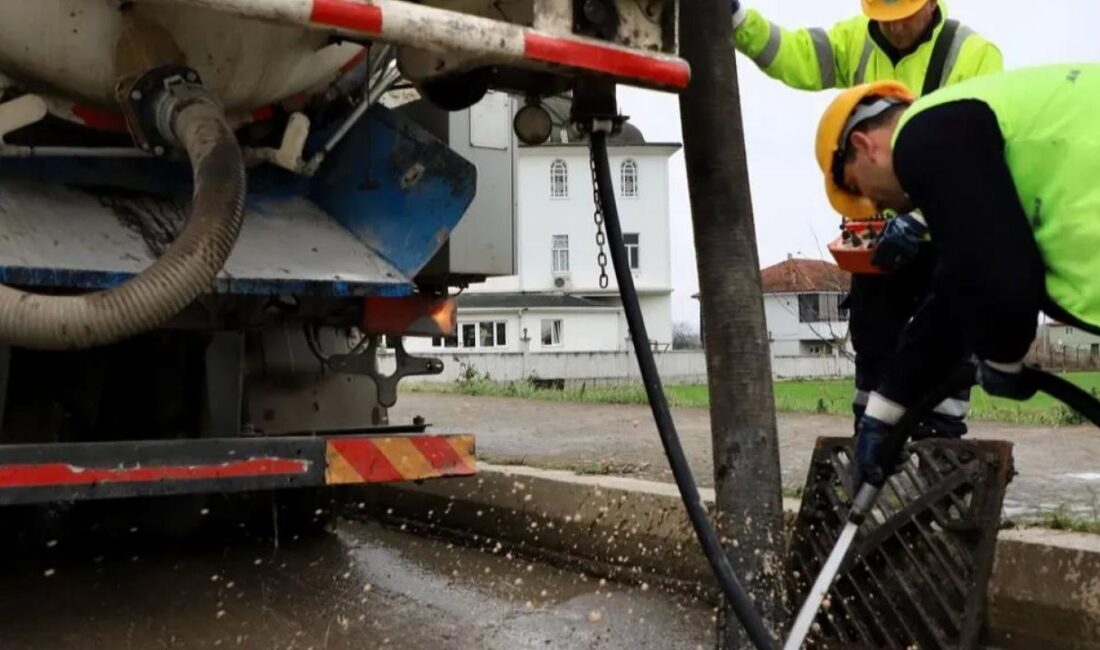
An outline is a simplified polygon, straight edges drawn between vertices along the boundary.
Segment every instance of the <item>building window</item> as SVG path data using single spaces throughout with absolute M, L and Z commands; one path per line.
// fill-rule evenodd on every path
M 464 323 L 460 325 L 461 341 L 461 348 L 476 348 L 477 339 L 476 336 L 476 324 L 472 323 Z
M 798 297 L 798 302 L 799 322 L 817 322 L 821 321 L 820 314 L 820 303 L 818 294 L 800 294 Z
M 636 198 L 638 195 L 638 168 L 635 160 L 627 159 L 621 165 L 621 181 L 620 185 L 622 198 Z
M 568 197 L 568 169 L 566 163 L 560 159 L 556 159 L 551 163 L 550 170 L 550 194 L 551 198 L 560 199 Z
M 569 261 L 569 240 L 568 235 L 552 235 L 552 269 L 555 274 L 565 273 L 570 270 Z
M 562 345 L 562 320 L 558 319 L 543 319 L 541 322 L 541 338 L 543 347 L 555 347 Z
M 446 337 L 432 337 L 432 348 L 438 348 L 442 347 L 449 348 L 459 348 L 459 340 L 457 336 L 448 336 Z
M 803 354 L 807 356 L 834 356 L 834 347 L 833 343 L 825 341 L 802 341 L 802 348 Z
M 798 308 L 799 322 L 807 323 L 847 321 L 849 317 L 848 310 L 841 307 L 842 295 L 833 293 L 823 294 L 798 294 Z
M 623 238 L 627 251 L 629 263 L 629 267 L 633 270 L 640 270 L 639 233 L 624 233 Z
M 497 348 L 506 346 L 506 322 L 483 321 L 479 323 L 479 342 L 481 348 Z
M 507 326 L 505 321 L 481 321 L 476 323 L 460 323 L 458 329 L 460 335 L 448 337 L 432 337 L 432 348 L 491 349 L 505 347 L 507 343 Z

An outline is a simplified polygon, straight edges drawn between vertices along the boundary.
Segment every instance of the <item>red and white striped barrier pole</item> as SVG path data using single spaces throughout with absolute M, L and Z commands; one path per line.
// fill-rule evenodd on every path
M 607 75 L 624 84 L 664 90 L 685 89 L 690 78 L 690 69 L 686 62 L 676 57 L 623 47 L 594 39 L 572 35 L 552 34 L 488 18 L 397 0 L 375 0 L 368 2 L 357 0 L 152 0 L 158 2 L 194 6 L 274 22 L 299 25 L 374 40 L 409 46 L 441 54 L 453 53 L 489 63 L 536 69 L 563 68 L 574 72 Z

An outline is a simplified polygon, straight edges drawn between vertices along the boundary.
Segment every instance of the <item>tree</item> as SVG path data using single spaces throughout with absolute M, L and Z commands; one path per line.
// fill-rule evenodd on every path
M 700 336 L 699 329 L 690 323 L 681 321 L 673 324 L 672 335 L 672 346 L 674 350 L 686 350 L 701 349 L 702 345 Z
M 680 2 L 681 55 L 691 64 L 692 80 L 680 103 L 706 348 L 719 531 L 738 544 L 726 544 L 727 552 L 772 630 L 784 629 L 787 609 L 783 584 L 783 539 L 780 471 L 769 350 L 756 245 L 734 50 L 731 42 L 729 0 L 692 0 Z M 740 626 L 723 615 L 720 620 L 720 648 L 748 647 Z

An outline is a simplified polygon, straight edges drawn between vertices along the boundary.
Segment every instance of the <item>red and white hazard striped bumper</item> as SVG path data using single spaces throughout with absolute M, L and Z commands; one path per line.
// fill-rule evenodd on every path
M 628 48 L 589 38 L 543 32 L 501 21 L 398 0 L 180 0 L 157 0 L 161 2 L 190 5 L 269 21 L 293 24 L 412 47 L 443 54 L 459 54 L 484 64 L 496 64 L 535 69 L 557 69 L 569 72 L 608 75 L 625 84 L 658 89 L 677 90 L 687 87 L 690 76 L 689 66 L 682 59 L 648 51 Z
M 261 438 L 201 439 L 147 442 L 77 443 L 32 445 L 0 445 L 0 505 L 128 497 L 242 491 L 314 486 L 390 482 L 473 475 L 476 471 L 473 436 L 464 434 L 432 435 L 422 433 L 397 435 L 349 435 Z

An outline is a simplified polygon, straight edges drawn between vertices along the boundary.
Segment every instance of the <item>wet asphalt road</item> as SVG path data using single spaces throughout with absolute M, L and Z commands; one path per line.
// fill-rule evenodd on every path
M 391 413 L 392 422 L 408 421 L 420 414 L 443 429 L 476 433 L 479 458 L 493 462 L 555 467 L 586 467 L 605 465 L 630 468 L 630 474 L 646 479 L 671 482 L 671 476 L 648 406 L 576 403 L 424 393 L 405 393 Z M 1017 475 L 1008 488 L 1004 510 L 1009 517 L 1026 517 L 1065 508 L 1093 518 L 1100 516 L 1100 437 L 1092 426 L 1032 426 L 980 421 L 971 423 L 971 438 L 1007 440 L 1013 443 Z M 852 421 L 850 417 L 778 413 L 779 447 L 784 488 L 792 491 L 805 485 L 809 461 L 817 436 L 850 436 Z M 712 486 L 712 453 L 709 416 L 707 409 L 674 409 L 675 420 L 689 461 L 699 485 Z
M 118 502 L 83 512 L 47 516 L 3 513 L 3 554 L 0 558 L 0 648 L 7 650 L 67 648 L 94 649 L 219 648 L 273 649 L 430 648 L 434 649 L 619 648 L 689 649 L 713 647 L 713 613 L 708 606 L 690 598 L 646 586 L 627 587 L 495 552 L 459 547 L 363 521 L 340 521 L 334 533 L 278 540 L 250 533 L 242 524 L 222 523 L 205 532 L 169 535 L 148 521 L 194 522 L 189 504 L 153 509 L 139 517 L 133 504 Z

